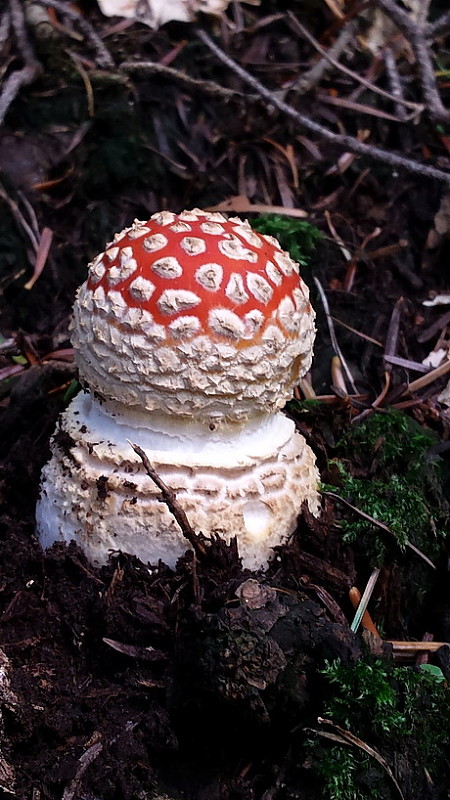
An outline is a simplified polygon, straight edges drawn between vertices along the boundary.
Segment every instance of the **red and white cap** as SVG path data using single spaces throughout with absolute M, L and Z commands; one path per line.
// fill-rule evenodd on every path
M 258 412 L 269 413 L 284 405 L 299 377 L 310 368 L 315 327 L 307 288 L 299 275 L 299 267 L 273 237 L 254 232 L 246 221 L 196 209 L 176 214 L 169 212 L 155 213 L 146 223 L 136 220 L 131 228 L 124 229 L 89 266 L 89 277 L 79 290 L 74 309 L 72 339 L 82 381 L 101 396 L 128 405 L 207 420 L 242 420 Z

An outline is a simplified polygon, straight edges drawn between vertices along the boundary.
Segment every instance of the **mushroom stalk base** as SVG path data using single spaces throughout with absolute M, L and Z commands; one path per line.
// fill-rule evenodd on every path
M 79 393 L 62 416 L 59 429 L 52 439 L 52 458 L 43 471 L 41 496 L 37 510 L 37 532 L 42 545 L 46 548 L 56 541 L 76 541 L 94 564 L 105 563 L 110 552 L 119 550 L 137 555 L 144 562 L 157 563 L 160 559 L 172 568 L 189 546 L 173 516 L 160 498 L 159 490 L 148 476 L 128 441 L 134 442 L 141 447 L 164 482 L 174 491 L 193 528 L 207 537 L 218 534 L 228 541 L 236 535 L 243 566 L 253 569 L 266 568 L 274 547 L 284 542 L 294 530 L 302 502 L 306 500 L 312 513 L 318 513 L 319 503 L 317 488 L 319 477 L 313 453 L 290 419 L 281 413 L 266 414 L 211 430 L 210 426 L 160 413 L 151 413 L 127 408 L 116 402 L 100 403 L 89 394 Z

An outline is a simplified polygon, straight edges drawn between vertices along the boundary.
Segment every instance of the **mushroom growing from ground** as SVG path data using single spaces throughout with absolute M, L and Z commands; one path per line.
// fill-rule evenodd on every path
M 37 530 L 45 548 L 57 540 L 76 541 L 94 563 L 103 563 L 111 550 L 123 550 L 155 564 L 160 558 L 171 567 L 187 548 L 186 540 L 129 442 L 136 442 L 146 453 L 157 473 L 175 493 L 193 528 L 208 537 L 216 533 L 228 540 L 235 535 L 244 566 L 257 569 L 266 566 L 274 546 L 284 542 L 294 529 L 304 499 L 313 513 L 318 513 L 318 475 L 313 454 L 291 420 L 280 412 L 300 376 L 310 368 L 314 335 L 314 316 L 298 266 L 273 238 L 254 232 L 246 221 L 197 210 L 177 214 L 162 212 L 121 232 L 89 266 L 89 277 L 79 290 L 74 308 L 72 338 L 81 381 L 87 390 L 76 397 L 64 413 L 52 442 L 52 457 L 43 472 L 41 497 L 37 508 Z

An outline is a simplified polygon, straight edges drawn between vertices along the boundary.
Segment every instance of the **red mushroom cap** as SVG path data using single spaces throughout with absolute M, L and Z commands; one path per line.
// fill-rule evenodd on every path
M 314 331 L 314 316 L 308 298 L 308 289 L 300 279 L 298 266 L 273 238 L 254 232 L 246 221 L 197 210 L 177 214 L 161 211 L 146 222 L 135 221 L 133 226 L 119 234 L 91 264 L 88 279 L 81 289 L 74 309 L 73 340 L 82 379 L 105 397 L 130 404 L 182 414 L 203 413 L 210 417 L 226 416 L 233 419 L 249 416 L 251 403 L 266 409 L 283 405 L 298 377 L 309 367 Z

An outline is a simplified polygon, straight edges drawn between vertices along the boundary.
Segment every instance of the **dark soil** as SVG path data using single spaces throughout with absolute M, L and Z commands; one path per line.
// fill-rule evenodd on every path
M 406 362 L 420 362 L 438 343 L 447 346 L 448 307 L 421 305 L 430 293 L 449 292 L 450 222 L 445 229 L 442 184 L 360 158 L 339 169 L 340 149 L 306 137 L 296 125 L 254 99 L 225 99 L 186 88 L 179 80 L 102 70 L 88 40 L 72 40 L 66 29 L 45 37 L 28 23 L 27 31 L 43 70 L 17 97 L 0 132 L 0 332 L 9 345 L 0 352 L 0 518 L 2 553 L 0 568 L 0 796 L 31 800 L 145 800 L 158 797 L 193 800 L 364 800 L 369 797 L 446 798 L 450 787 L 448 682 L 450 675 L 448 645 L 427 656 L 400 655 L 387 641 L 429 638 L 450 643 L 449 538 L 449 416 L 437 399 L 448 375 L 410 393 L 407 385 L 419 376 Z M 326 488 L 390 526 L 397 536 L 363 525 L 357 513 L 324 494 L 322 518 L 314 520 L 304 508 L 293 540 L 279 550 L 265 575 L 242 571 L 235 546 L 215 540 L 198 561 L 189 551 L 174 571 L 117 553 L 103 569 L 93 568 L 74 544 L 43 553 L 34 537 L 34 512 L 41 470 L 49 455 L 49 441 L 76 379 L 67 331 L 75 289 L 85 279 L 86 265 L 115 231 L 162 208 L 207 207 L 244 194 L 253 203 L 307 209 L 309 222 L 325 233 L 302 268 L 318 313 L 318 336 L 312 381 L 318 400 L 305 403 L 300 393 L 287 409 L 315 451 Z M 258 9 L 237 6 L 228 13 L 237 29 L 221 24 L 219 42 L 275 91 L 312 62 L 313 54 L 286 23 L 286 8 L 264 4 Z M 115 30 L 88 2 L 79 7 L 119 62 L 145 57 L 241 92 L 246 88 L 199 43 L 188 26 L 172 24 L 155 33 L 141 24 Z M 374 143 L 449 170 L 447 131 L 423 115 L 418 125 L 403 126 L 322 104 L 312 92 L 304 96 L 302 110 L 354 134 L 370 126 Z M 363 589 L 375 565 L 382 569 L 370 607 L 381 636 L 349 630 L 354 612 L 347 594 L 353 585 Z M 326 291 L 340 347 L 357 386 L 344 389 L 330 369 L 333 348 L 315 276 Z M 31 290 L 26 288 L 37 260 L 24 220 L 32 227 L 33 207 L 38 231 L 48 228 L 54 233 L 46 265 Z M 370 692 L 327 679 L 324 671 L 334 662 L 346 667 L 371 666 Z M 309 2 L 299 15 L 328 45 L 334 22 L 326 4 Z M 373 439 L 350 438 L 361 425 L 390 415 L 392 409 L 408 421 Z M 385 703 L 403 716 L 380 723 L 381 669 L 398 700 Z M 376 510 L 359 490 L 358 478 L 375 491 L 379 481 L 393 510 Z M 435 666 L 444 683 L 413 684 L 424 660 Z M 406 425 L 408 442 L 430 436 L 423 446 L 388 455 Z M 398 476 L 406 475 L 411 489 L 403 507 L 393 489 Z M 347 78 L 339 74 L 326 78 L 320 90 L 343 92 Z M 13 37 L 4 54 L 11 64 L 20 61 L 19 43 Z M 355 48 L 351 68 L 365 72 L 367 55 Z M 88 76 L 96 106 L 88 112 L 84 73 Z M 350 707 L 360 699 L 359 710 L 339 715 L 338 700 Z M 339 740 L 343 729 L 358 738 L 358 743 Z M 335 713 L 326 732 L 318 718 Z M 378 759 L 360 748 L 361 742 L 377 751 Z M 331 753 L 339 781 L 326 764 Z M 383 355 L 405 359 L 395 365 Z M 421 552 L 412 552 L 402 534 Z

